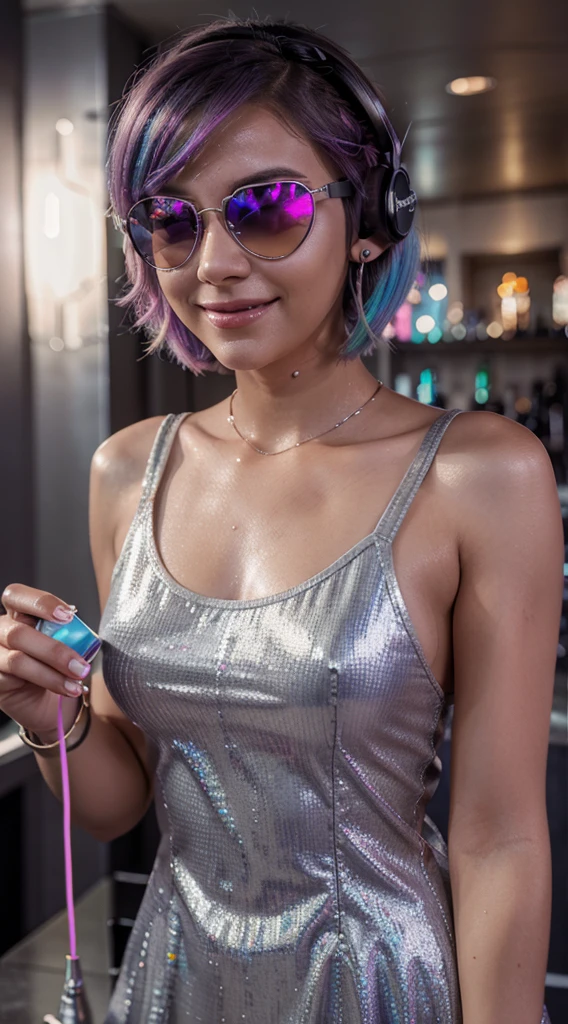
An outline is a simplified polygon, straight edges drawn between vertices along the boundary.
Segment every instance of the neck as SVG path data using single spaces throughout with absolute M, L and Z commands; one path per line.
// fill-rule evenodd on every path
M 317 356 L 302 364 L 298 362 L 276 369 L 272 366 L 258 371 L 236 371 L 237 393 L 233 405 L 233 414 L 240 431 L 257 446 L 269 449 L 291 446 L 311 435 L 327 429 L 363 404 L 371 395 L 376 387 L 376 380 L 358 358 L 347 362 L 330 361 Z M 299 376 L 294 378 L 292 374 L 297 367 L 300 371 Z

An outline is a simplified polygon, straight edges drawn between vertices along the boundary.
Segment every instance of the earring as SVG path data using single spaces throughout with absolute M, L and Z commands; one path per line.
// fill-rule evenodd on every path
M 366 248 L 361 251 L 360 256 L 360 264 L 357 269 L 356 288 L 356 300 L 360 315 L 365 323 L 364 307 L 362 291 L 364 269 L 366 260 L 371 254 L 371 250 Z
M 292 372 L 291 376 L 295 379 L 298 375 L 299 376 L 300 371 L 298 370 L 296 370 Z

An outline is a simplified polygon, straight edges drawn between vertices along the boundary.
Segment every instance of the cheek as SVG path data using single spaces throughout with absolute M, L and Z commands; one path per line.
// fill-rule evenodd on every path
M 289 265 L 282 268 L 282 280 L 288 281 L 290 297 L 303 307 L 307 305 L 324 313 L 336 302 L 338 295 L 342 293 L 346 276 L 348 260 L 343 212 L 339 210 L 340 216 L 323 216 L 315 223 L 310 235 L 299 249 L 289 259 L 281 262 Z
M 201 337 L 204 332 L 204 325 L 199 310 L 193 305 L 193 297 L 197 295 L 200 287 L 196 274 L 189 266 L 180 271 L 172 274 L 160 275 L 159 285 L 166 301 L 181 322 L 204 343 L 206 339 Z
M 194 288 L 193 277 L 190 271 L 184 272 L 183 271 L 173 274 L 164 274 L 158 275 L 158 283 L 167 302 L 179 316 L 183 305 L 184 311 L 184 316 L 187 316 L 188 301 L 193 286 Z

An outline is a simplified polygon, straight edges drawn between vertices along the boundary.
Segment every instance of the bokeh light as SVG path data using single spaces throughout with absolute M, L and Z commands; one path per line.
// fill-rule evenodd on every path
M 515 292 L 520 293 L 527 293 L 529 290 L 529 284 L 527 278 L 523 277 L 518 277 L 514 283 L 514 288 Z
M 555 279 L 553 287 L 553 320 L 558 326 L 568 325 L 568 276 L 561 275 Z M 565 333 L 568 335 L 568 329 Z
M 464 312 L 463 302 L 456 301 L 452 303 L 449 308 L 447 314 L 447 318 L 450 324 L 458 324 L 463 320 Z
M 514 283 L 501 283 L 497 288 L 497 292 L 501 299 L 509 298 L 513 295 L 514 287 Z
M 463 96 L 473 95 L 489 91 L 495 88 L 497 84 L 495 78 L 484 76 L 471 76 L 454 79 L 446 85 L 446 91 L 454 95 Z
M 517 314 L 520 316 L 524 314 L 528 314 L 531 306 L 531 299 L 529 295 L 524 293 L 522 293 L 516 296 L 516 300 Z
M 419 316 L 416 322 L 416 327 L 418 331 L 422 334 L 426 335 L 436 326 L 435 321 L 433 317 L 428 315 Z
M 428 294 L 435 301 L 442 301 L 448 295 L 448 290 L 446 286 L 442 283 L 436 283 L 430 287 Z
M 516 331 L 518 322 L 517 313 L 517 303 L 514 296 L 507 296 L 502 299 L 501 306 L 501 313 L 504 331 Z
M 486 328 L 487 333 L 491 338 L 496 339 L 500 337 L 503 333 L 503 328 L 501 324 L 496 321 L 492 321 Z
M 65 118 L 61 118 L 56 121 L 55 127 L 56 131 L 61 135 L 66 136 L 71 134 L 74 130 L 74 125 L 69 119 Z

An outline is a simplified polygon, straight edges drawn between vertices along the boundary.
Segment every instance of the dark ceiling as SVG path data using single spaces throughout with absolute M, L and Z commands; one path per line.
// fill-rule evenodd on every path
M 347 48 L 385 93 L 389 113 L 401 137 L 411 120 L 412 126 L 403 153 L 421 200 L 458 200 L 505 192 L 568 189 L 568 0 L 408 0 L 404 3 L 387 3 L 382 0 L 343 0 L 257 0 L 257 7 L 233 1 L 231 11 L 240 17 L 284 17 L 318 28 Z M 230 13 L 223 4 L 192 0 L 117 0 L 113 6 L 144 31 L 149 43 L 174 41 L 180 32 Z M 499 83 L 493 93 L 461 98 L 447 94 L 444 85 L 453 78 L 472 75 L 493 76 Z M 27 11 L 55 6 L 53 0 L 24 0 Z M 59 6 L 80 7 L 83 0 L 70 0 Z

